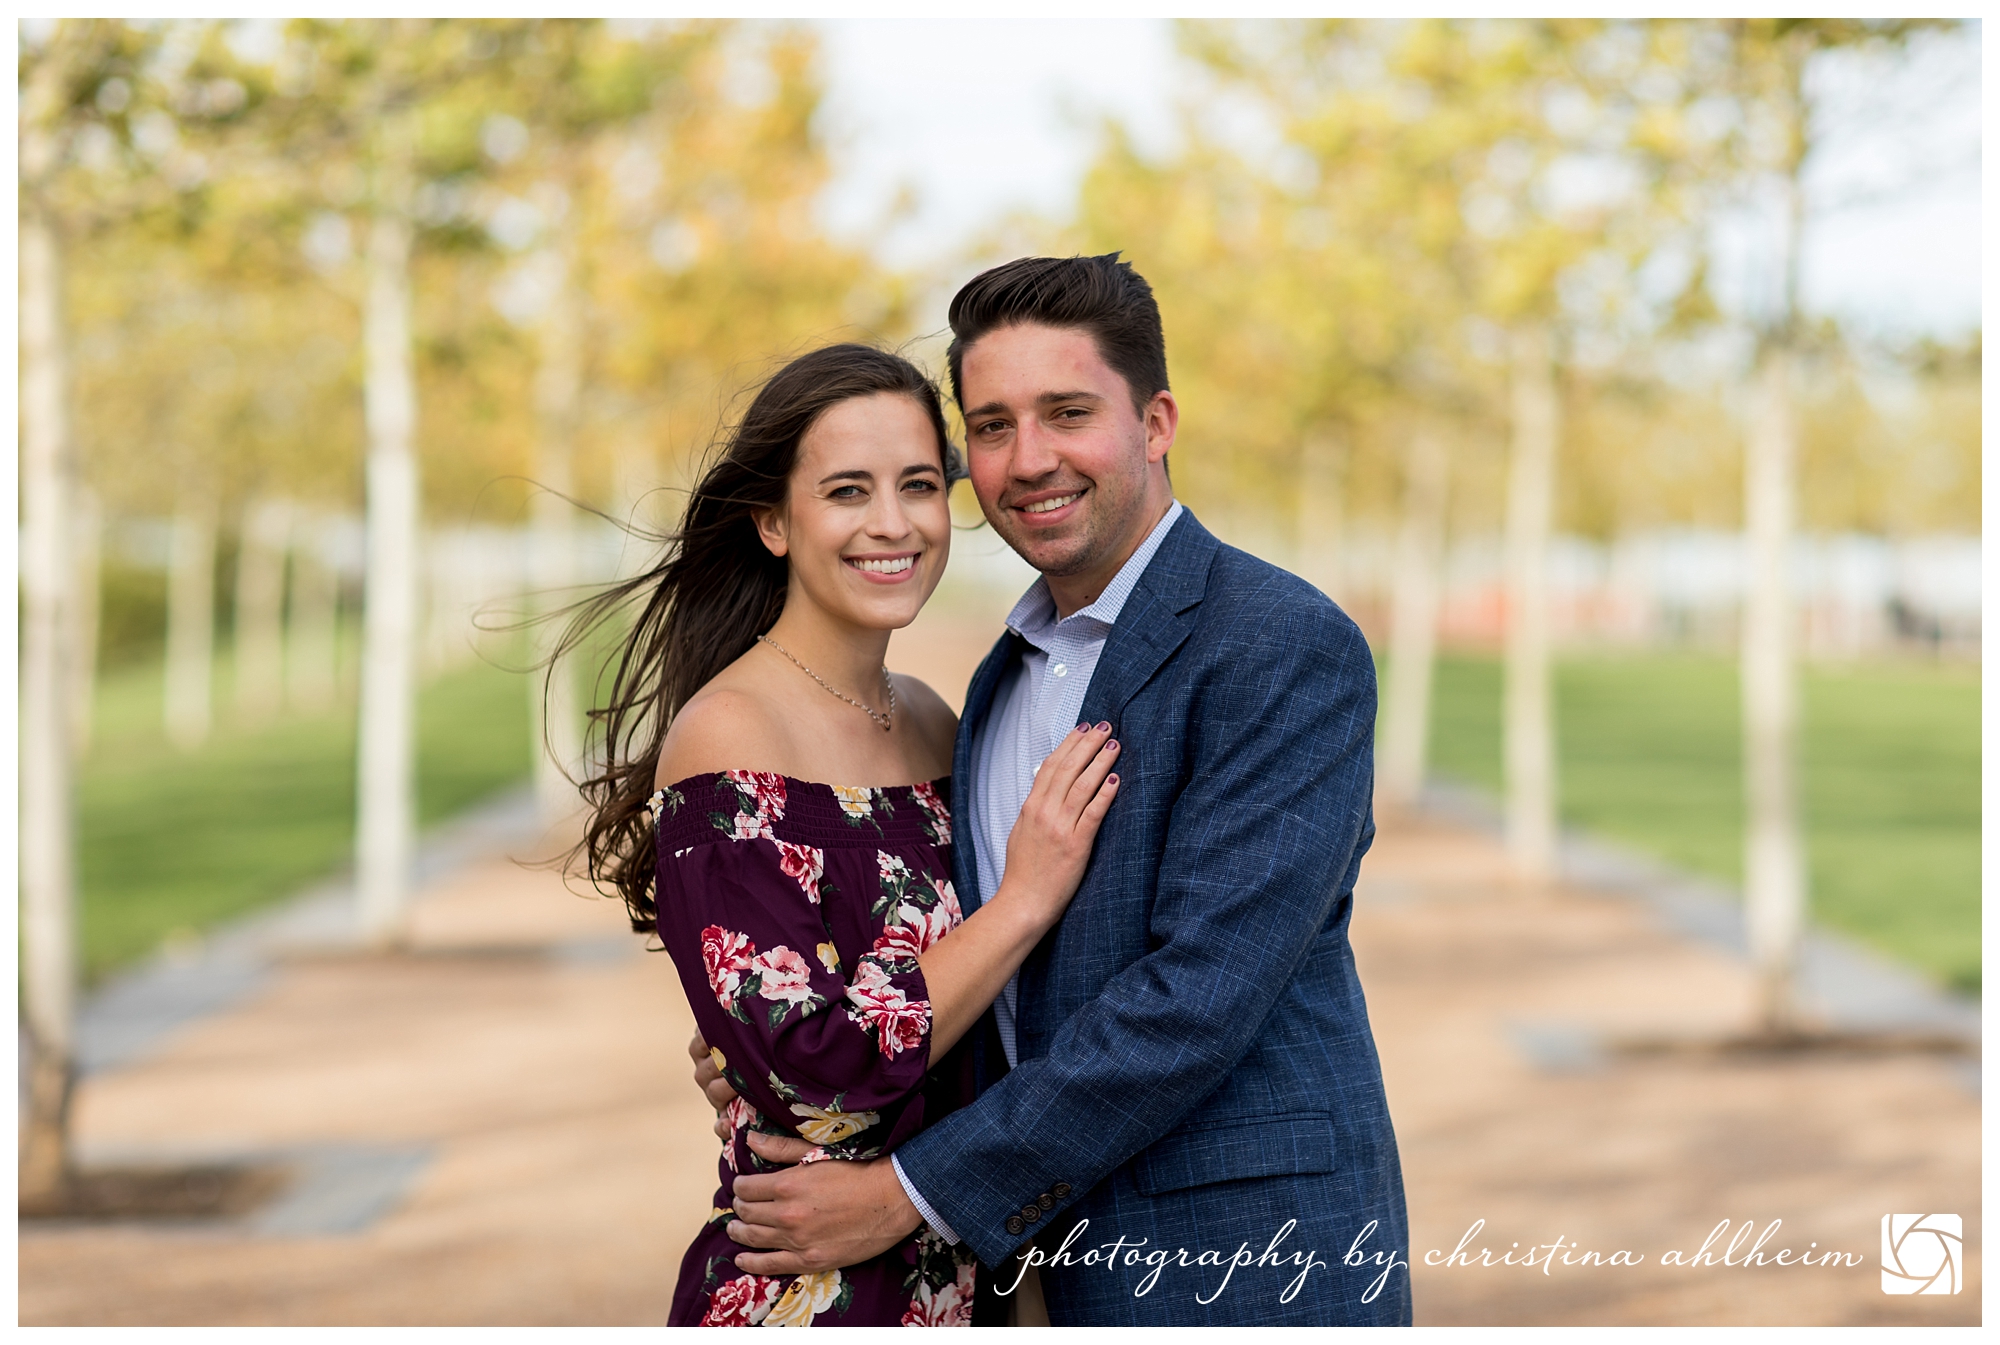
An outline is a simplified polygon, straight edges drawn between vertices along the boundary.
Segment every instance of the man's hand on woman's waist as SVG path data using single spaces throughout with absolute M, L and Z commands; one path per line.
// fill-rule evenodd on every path
M 829 1161 L 790 1167 L 771 1173 L 738 1175 L 734 1184 L 736 1219 L 726 1229 L 731 1240 L 754 1250 L 735 1257 L 739 1270 L 767 1276 L 815 1272 L 863 1262 L 907 1240 L 924 1223 L 887 1159 L 861 1161 Z M 753 1151 L 770 1163 L 794 1163 L 813 1147 L 802 1140 L 752 1132 L 747 1139 Z
M 736 1257 L 738 1269 L 761 1276 L 808 1273 L 862 1262 L 904 1241 L 923 1222 L 887 1159 L 858 1162 L 842 1161 L 787 1167 L 781 1172 L 739 1175 L 734 1183 L 736 1219 L 726 1229 L 732 1241 L 753 1249 Z M 738 1096 L 715 1063 L 706 1042 L 697 1031 L 688 1045 L 696 1083 L 717 1113 L 715 1132 L 726 1144 L 733 1135 L 722 1113 Z M 759 1158 L 774 1164 L 795 1165 L 815 1147 L 802 1139 L 752 1132 L 746 1139 Z

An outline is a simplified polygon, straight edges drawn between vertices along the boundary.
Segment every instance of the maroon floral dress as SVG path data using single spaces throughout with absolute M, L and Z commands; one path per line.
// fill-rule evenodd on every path
M 744 1250 L 726 1234 L 736 1174 L 772 1170 L 745 1143 L 749 1130 L 802 1137 L 817 1147 L 803 1161 L 875 1159 L 972 1096 L 968 1055 L 957 1049 L 930 1070 L 930 1004 L 917 957 L 963 919 L 950 878 L 947 782 L 885 788 L 830 786 L 762 772 L 734 771 L 685 779 L 656 793 L 658 932 L 675 963 L 701 1032 L 739 1099 L 728 1112 L 733 1136 L 722 1152 L 714 1211 L 683 1260 L 669 1325 L 970 1325 L 976 1265 L 968 1248 L 950 1246 L 925 1227 L 901 1245 L 862 1264 L 801 1276 L 757 1276 L 738 1271 L 732 1258 Z

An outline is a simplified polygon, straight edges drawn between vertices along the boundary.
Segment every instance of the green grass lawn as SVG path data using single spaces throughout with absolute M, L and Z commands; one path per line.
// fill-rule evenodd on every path
M 196 930 L 288 894 L 349 861 L 354 831 L 355 718 L 352 703 L 312 716 L 293 715 L 254 729 L 233 722 L 226 700 L 219 696 L 216 731 L 198 752 L 178 752 L 161 735 L 161 671 L 148 666 L 110 674 L 100 681 L 96 729 L 80 781 L 81 933 L 86 980 L 149 952 L 176 930 Z M 418 804 L 423 823 L 446 817 L 526 775 L 531 763 L 527 693 L 523 677 L 480 663 L 448 673 L 424 687 L 419 697 Z M 227 666 L 218 669 L 218 690 L 228 689 Z
M 1814 919 L 1849 933 L 1965 992 L 1980 990 L 1980 701 L 1978 669 L 1920 664 L 1880 664 L 1849 669 L 1813 668 L 1805 673 L 1802 778 Z M 1569 658 L 1558 664 L 1556 696 L 1561 808 L 1564 821 L 1631 844 L 1687 869 L 1733 882 L 1741 882 L 1742 798 L 1736 663 L 1716 656 L 1652 653 Z M 1441 658 L 1437 671 L 1432 770 L 1495 791 L 1500 787 L 1500 666 L 1490 657 Z

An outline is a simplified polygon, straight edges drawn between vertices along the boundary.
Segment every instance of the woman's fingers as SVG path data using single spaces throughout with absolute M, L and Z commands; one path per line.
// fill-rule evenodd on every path
M 1045 761 L 1037 774 L 1036 785 L 1045 788 L 1048 799 L 1059 800 L 1065 798 L 1078 776 L 1089 764 L 1112 730 L 1108 723 L 1101 723 L 1070 734 Z
M 1035 777 L 1035 785 L 1046 791 L 1059 791 L 1054 795 L 1060 798 L 1060 790 L 1065 790 L 1086 757 L 1092 731 L 1085 726 L 1068 734 L 1044 760 Z
M 1094 756 L 1086 762 L 1064 797 L 1065 809 L 1072 815 L 1079 816 L 1096 795 L 1119 755 L 1120 745 L 1114 740 L 1106 740 Z
M 1106 816 L 1118 790 L 1119 776 L 1112 774 L 1107 776 L 1095 795 L 1085 807 L 1079 821 L 1090 828 L 1093 833 Z

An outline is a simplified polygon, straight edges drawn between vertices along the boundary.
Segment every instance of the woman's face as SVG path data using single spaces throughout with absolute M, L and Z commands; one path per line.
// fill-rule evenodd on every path
M 928 415 L 912 397 L 896 393 L 881 393 L 839 402 L 820 415 L 802 438 L 785 506 L 757 518 L 760 533 L 769 550 L 789 561 L 792 588 L 839 620 L 867 628 L 894 629 L 909 625 L 937 584 L 949 553 L 950 519 L 939 442 Z

